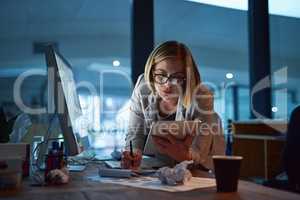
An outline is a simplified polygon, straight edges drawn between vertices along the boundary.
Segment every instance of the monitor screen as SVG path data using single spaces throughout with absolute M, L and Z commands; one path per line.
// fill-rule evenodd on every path
M 60 57 L 55 51 L 55 56 L 57 64 L 60 80 L 59 84 L 61 84 L 63 91 L 64 97 L 68 111 L 69 116 L 70 120 L 71 126 L 74 132 L 76 132 L 75 128 L 76 122 L 76 120 L 82 115 L 81 106 L 80 108 L 79 98 L 77 94 L 76 88 L 76 84 L 74 78 L 73 73 L 71 69 L 66 62 L 63 61 L 62 57 Z M 62 100 L 58 102 L 63 105 L 64 101 L 62 98 Z
M 46 51 L 46 58 L 48 73 L 48 111 L 58 116 L 59 121 L 62 132 L 64 139 L 66 149 L 66 153 L 71 156 L 77 155 L 79 152 L 79 147 L 77 142 L 76 133 L 76 122 L 82 114 L 80 105 L 79 100 L 76 89 L 76 84 L 73 73 L 71 65 L 64 59 L 62 55 L 55 51 L 53 47 L 49 46 Z

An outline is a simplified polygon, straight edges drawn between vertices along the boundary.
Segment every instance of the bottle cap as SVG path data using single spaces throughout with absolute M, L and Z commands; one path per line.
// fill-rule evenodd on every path
M 59 143 L 57 141 L 53 141 L 52 144 L 52 150 L 59 150 Z

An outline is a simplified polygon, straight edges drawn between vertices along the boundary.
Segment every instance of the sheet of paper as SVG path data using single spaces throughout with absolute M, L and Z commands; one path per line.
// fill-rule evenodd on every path
M 105 183 L 109 183 L 123 185 L 140 188 L 147 189 L 155 190 L 159 190 L 171 192 L 181 192 L 188 191 L 196 189 L 212 187 L 215 187 L 216 185 L 215 179 L 210 178 L 206 178 L 192 177 L 192 179 L 187 183 L 185 185 L 171 186 L 161 184 L 160 180 L 156 177 L 146 177 L 142 176 L 144 177 L 138 177 L 127 179 L 107 178 L 101 178 L 101 182 Z

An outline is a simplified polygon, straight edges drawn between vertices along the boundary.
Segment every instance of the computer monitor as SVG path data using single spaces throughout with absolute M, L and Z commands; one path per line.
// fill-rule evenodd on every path
M 64 142 L 67 155 L 72 156 L 79 154 L 79 147 L 77 139 L 76 121 L 82 114 L 82 113 L 76 89 L 76 85 L 71 65 L 67 62 L 59 52 L 55 50 L 53 46 L 49 45 L 46 49 L 45 55 L 46 59 L 48 75 L 48 112 L 54 114 L 58 117 L 61 130 L 64 138 Z

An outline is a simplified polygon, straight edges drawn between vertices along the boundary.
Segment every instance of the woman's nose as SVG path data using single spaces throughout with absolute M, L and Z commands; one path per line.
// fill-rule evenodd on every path
M 170 88 L 174 85 L 169 81 L 168 80 L 165 84 L 165 88 L 172 89 Z

